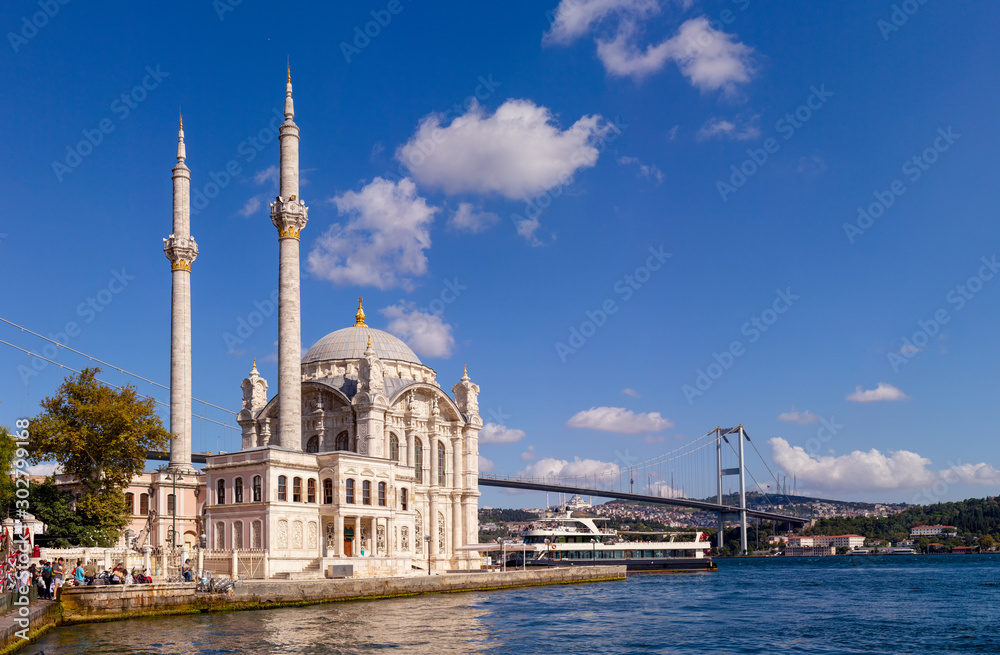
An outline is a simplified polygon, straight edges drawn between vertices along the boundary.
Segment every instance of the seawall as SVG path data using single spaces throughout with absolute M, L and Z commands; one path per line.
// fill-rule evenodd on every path
M 61 624 L 119 620 L 147 616 L 258 609 L 364 599 L 387 598 L 433 593 L 495 590 L 531 586 L 622 580 L 626 577 L 625 566 L 590 566 L 499 572 L 467 572 L 422 576 L 292 581 L 282 580 L 250 580 L 239 583 L 229 595 L 196 593 L 194 583 L 176 583 L 145 585 L 78 587 L 63 588 L 60 598 L 62 606 Z

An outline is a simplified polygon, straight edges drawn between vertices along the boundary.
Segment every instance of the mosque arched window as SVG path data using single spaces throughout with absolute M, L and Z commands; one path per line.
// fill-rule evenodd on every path
M 307 441 L 306 450 L 307 453 L 318 453 L 319 447 L 319 441 L 318 436 L 313 436 Z
M 349 440 L 347 431 L 344 431 L 337 435 L 335 442 L 335 450 L 340 451 L 345 451 L 349 450 Z
M 362 503 L 366 505 L 371 505 L 371 482 L 368 480 L 364 480 L 362 483 Z
M 345 499 L 346 503 L 355 504 L 355 479 L 348 478 L 345 483 Z
M 399 442 L 398 437 L 394 434 L 390 434 L 389 452 L 389 456 L 390 460 L 395 461 L 399 461 Z
M 134 493 L 129 492 L 125 494 L 125 501 L 129 514 L 135 514 L 134 499 Z
M 234 481 L 234 490 L 233 499 L 234 503 L 243 503 L 244 499 L 243 496 L 244 486 L 242 477 L 237 477 Z
M 423 482 L 423 446 L 421 440 L 414 438 L 414 451 L 415 473 L 416 482 L 421 483 Z
M 258 475 L 253 477 L 252 484 L 252 494 L 253 502 L 261 502 L 262 498 L 262 477 Z
M 387 506 L 386 483 L 384 482 L 379 482 L 377 487 L 378 495 L 378 506 Z
M 316 503 L 316 480 L 311 478 L 307 480 L 307 503 Z
M 278 476 L 278 483 L 277 498 L 279 501 L 283 501 L 287 500 L 287 477 L 283 475 Z
M 217 483 L 217 505 L 225 505 L 225 479 L 220 479 Z
M 401 508 L 403 511 L 407 510 L 408 502 L 408 492 L 405 487 L 401 489 L 400 502 L 401 500 Z
M 323 500 L 324 504 L 333 504 L 333 479 L 328 478 L 323 481 Z
M 149 494 L 145 493 L 141 493 L 139 497 L 139 514 L 144 515 L 148 515 L 149 511 Z
M 437 484 L 443 487 L 446 483 L 446 453 L 444 444 L 438 441 L 437 446 Z
M 293 485 L 292 498 L 293 502 L 302 502 L 302 479 L 299 477 L 293 477 Z

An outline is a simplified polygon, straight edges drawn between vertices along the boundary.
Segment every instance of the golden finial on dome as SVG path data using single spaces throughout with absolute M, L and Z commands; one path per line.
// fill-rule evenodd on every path
M 463 367 L 463 375 L 466 376 L 467 376 L 467 364 L 464 364 Z
M 182 131 L 183 129 L 183 116 L 182 112 L 179 112 L 179 127 Z
M 371 338 L 369 333 L 367 340 L 367 345 L 370 349 L 371 345 Z
M 356 322 L 354 327 L 367 327 L 365 323 L 365 314 L 363 310 L 362 303 L 362 297 L 358 298 L 359 305 L 358 310 L 355 317 L 356 318 Z

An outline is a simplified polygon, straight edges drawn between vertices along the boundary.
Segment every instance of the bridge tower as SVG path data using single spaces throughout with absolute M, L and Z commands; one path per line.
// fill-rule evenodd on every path
M 723 476 L 738 475 L 739 479 L 739 504 L 740 526 L 741 554 L 745 554 L 748 548 L 747 539 L 747 517 L 745 483 L 744 439 L 748 439 L 743 426 L 740 425 L 734 428 L 723 429 L 719 426 L 716 430 L 717 479 L 718 504 L 723 505 Z M 729 444 L 728 434 L 737 434 L 739 440 L 738 450 L 739 467 L 722 469 L 722 442 Z M 719 550 L 723 548 L 724 526 L 724 514 L 719 511 L 717 544 Z

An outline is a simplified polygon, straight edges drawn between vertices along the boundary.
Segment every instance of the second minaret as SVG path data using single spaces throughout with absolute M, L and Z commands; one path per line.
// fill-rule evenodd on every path
M 170 469 L 191 471 L 192 404 L 191 289 L 190 285 L 191 265 L 199 253 L 197 244 L 190 234 L 190 171 L 186 165 L 186 153 L 184 141 L 183 122 L 181 117 L 178 136 L 177 163 L 172 170 L 173 194 L 173 232 L 164 242 L 164 252 L 171 262 L 172 278 L 171 311 L 170 402 L 170 430 L 173 435 L 170 450 Z
M 300 234 L 307 222 L 307 207 L 298 199 L 299 187 L 299 129 L 293 120 L 294 114 L 290 69 L 287 80 L 284 114 L 285 120 L 279 130 L 280 152 L 280 194 L 271 205 L 271 219 L 278 231 L 279 245 L 279 258 L 278 413 L 278 426 L 277 445 L 295 450 L 301 450 L 301 347 L 300 274 Z

